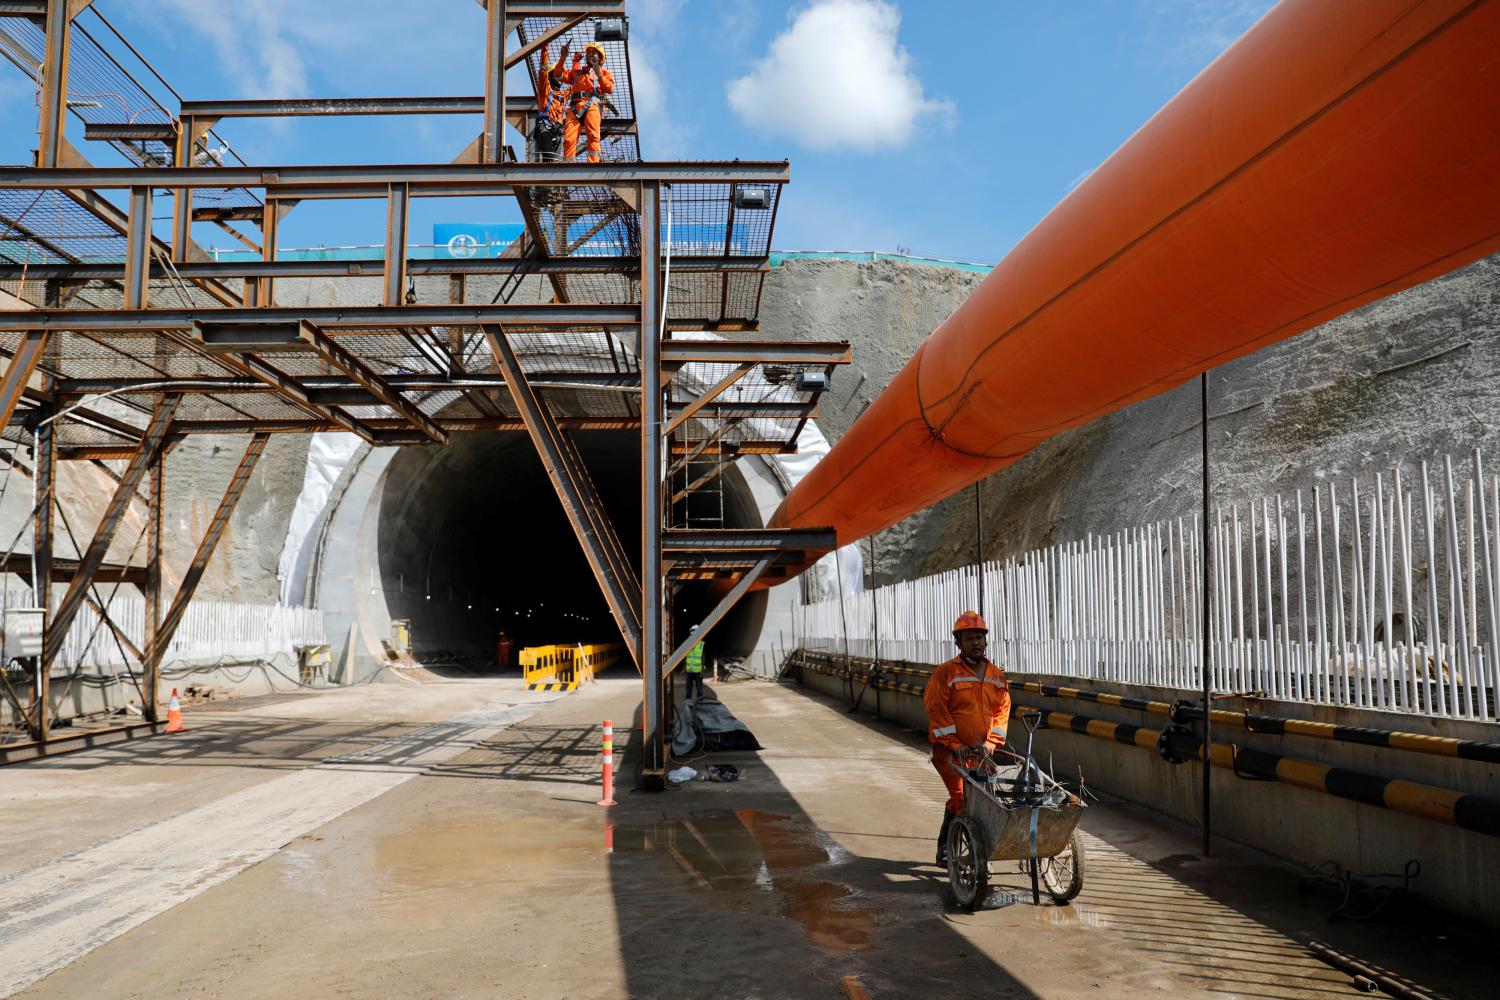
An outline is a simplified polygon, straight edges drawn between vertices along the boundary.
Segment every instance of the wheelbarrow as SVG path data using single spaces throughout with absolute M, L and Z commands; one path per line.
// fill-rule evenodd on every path
M 1039 879 L 1056 903 L 1065 904 L 1081 892 L 1085 866 L 1084 846 L 1078 825 L 1086 804 L 1045 772 L 1032 755 L 1032 741 L 1041 713 L 1025 711 L 1021 716 L 1029 735 L 1025 756 L 1002 750 L 989 753 L 954 753 L 953 762 L 965 783 L 964 808 L 948 828 L 947 851 L 950 882 L 958 905 L 970 910 L 980 907 L 989 896 L 990 861 L 1020 861 L 1020 871 L 1031 875 L 1033 903 L 1040 904 Z

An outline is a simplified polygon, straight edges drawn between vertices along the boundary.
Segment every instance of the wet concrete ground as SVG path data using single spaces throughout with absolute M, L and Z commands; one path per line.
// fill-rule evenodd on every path
M 32 873 L 116 865 L 108 848 L 124 837 L 191 839 L 184 822 L 232 795 L 256 830 L 287 829 L 287 839 L 253 860 L 242 845 L 225 851 L 245 863 L 223 879 L 200 859 L 197 880 L 170 870 L 175 843 L 160 844 L 158 891 L 180 893 L 180 901 L 119 934 L 106 927 L 82 956 L 18 994 L 25 997 L 851 997 L 1117 997 L 1159 993 L 1207 997 L 1335 997 L 1354 994 L 1347 976 L 1310 957 L 1300 943 L 1309 934 L 1412 978 L 1438 996 L 1483 996 L 1493 973 L 1431 928 L 1325 925 L 1332 901 L 1297 897 L 1297 872 L 1226 845 L 1212 861 L 1199 858 L 1195 832 L 1126 806 L 1095 804 L 1086 815 L 1087 867 L 1083 892 L 1073 906 L 1030 905 L 1029 884 L 1012 865 L 996 865 L 998 886 L 1022 901 L 986 913 L 958 913 L 947 903 L 946 876 L 930 862 L 943 793 L 915 737 L 844 713 L 841 706 L 768 684 L 719 685 L 718 692 L 768 748 L 760 754 L 725 755 L 745 772 L 739 784 L 696 783 L 662 793 L 635 793 L 623 774 L 613 810 L 598 808 L 598 720 L 628 720 L 640 694 L 637 680 L 621 676 L 547 704 L 527 704 L 516 680 L 446 683 L 320 696 L 210 717 L 189 715 L 197 744 L 157 740 L 0 771 L 0 798 L 11 828 L 29 831 L 0 884 L 0 954 L 33 907 L 4 891 Z M 95 892 L 86 906 L 53 905 L 32 932 L 43 936 L 111 902 Z M 285 792 L 311 801 L 297 816 L 272 806 Z M 202 852 L 240 834 L 222 817 Z M 433 727 L 466 711 L 463 724 Z

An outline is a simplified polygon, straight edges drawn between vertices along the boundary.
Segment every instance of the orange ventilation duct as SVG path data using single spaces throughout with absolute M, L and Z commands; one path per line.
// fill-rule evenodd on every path
M 1202 372 L 1500 249 L 1500 0 L 1284 0 L 1163 108 L 1034 228 L 937 330 L 834 448 L 788 496 L 772 522 L 778 526 L 834 526 L 843 545 L 891 525 L 1019 459 L 1046 438 L 1182 384 Z

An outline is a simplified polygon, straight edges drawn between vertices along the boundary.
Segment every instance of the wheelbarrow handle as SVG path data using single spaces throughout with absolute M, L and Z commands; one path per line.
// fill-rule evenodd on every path
M 988 748 L 975 749 L 967 747 L 961 750 L 950 751 L 950 761 L 956 768 L 966 770 L 978 770 L 988 765 L 991 770 L 996 769 L 997 765 L 993 756 Z

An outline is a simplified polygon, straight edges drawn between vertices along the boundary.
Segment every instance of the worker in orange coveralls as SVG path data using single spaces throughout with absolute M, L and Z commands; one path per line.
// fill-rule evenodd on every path
M 580 126 L 585 131 L 589 162 L 600 161 L 602 108 L 614 88 L 614 79 L 610 71 L 605 68 L 605 51 L 598 43 L 589 43 L 585 48 L 584 57 L 574 54 L 572 67 L 564 77 L 564 81 L 571 89 L 571 113 L 567 118 L 564 134 L 564 158 L 570 160 L 576 156 Z M 586 65 L 579 66 L 582 58 L 586 58 Z
M 568 55 L 569 45 L 565 40 L 556 63 L 549 63 L 547 45 L 541 48 L 541 71 L 538 75 L 536 90 L 539 112 L 532 136 L 536 156 L 539 161 L 556 162 L 562 153 L 564 135 L 569 115 L 568 104 L 568 92 L 564 79 L 567 73 L 563 65 Z
M 986 658 L 988 625 L 975 611 L 965 611 L 956 621 L 952 631 L 960 655 L 936 667 L 924 691 L 933 763 L 949 793 L 938 841 L 937 865 L 947 865 L 947 834 L 954 818 L 963 810 L 964 780 L 951 763 L 952 753 L 987 753 L 1006 742 L 1006 729 L 1012 704 L 1004 671 Z

